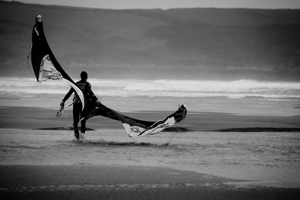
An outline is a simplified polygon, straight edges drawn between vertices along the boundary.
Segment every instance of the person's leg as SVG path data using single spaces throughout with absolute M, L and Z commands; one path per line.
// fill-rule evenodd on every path
M 86 124 L 86 119 L 82 119 L 84 120 L 81 120 L 81 132 L 79 136 L 80 140 L 84 140 L 85 138 Z
M 78 126 L 79 120 L 81 109 L 81 103 L 75 103 L 77 102 L 73 103 L 73 121 L 74 133 L 76 138 L 79 139 L 79 133 Z
M 84 120 L 81 120 L 81 132 L 84 133 L 85 133 L 86 129 L 86 119 L 82 119 Z

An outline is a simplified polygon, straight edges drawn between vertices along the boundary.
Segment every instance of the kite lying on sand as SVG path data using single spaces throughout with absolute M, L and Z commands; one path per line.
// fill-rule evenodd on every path
M 82 114 L 81 119 L 85 118 L 88 119 L 94 116 L 103 116 L 111 119 L 120 121 L 123 125 L 129 137 L 140 136 L 152 135 L 160 132 L 166 128 L 172 126 L 181 121 L 186 117 L 187 111 L 185 105 L 180 105 L 177 111 L 170 115 L 165 118 L 165 119 L 152 122 L 150 121 L 145 121 L 128 117 L 101 104 L 96 106 L 94 101 L 89 98 L 88 94 L 81 90 L 63 69 L 60 65 L 56 59 L 49 46 L 44 33 L 42 20 L 40 15 L 36 17 L 36 22 L 33 28 L 32 36 L 31 60 L 34 73 L 38 82 L 45 81 L 49 79 L 54 80 L 59 80 L 64 81 L 71 87 L 72 87 L 79 96 L 83 105 L 82 108 Z

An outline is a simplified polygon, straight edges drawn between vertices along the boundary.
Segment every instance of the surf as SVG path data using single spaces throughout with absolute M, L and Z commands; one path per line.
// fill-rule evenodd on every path
M 300 82 L 265 82 L 253 80 L 218 81 L 208 80 L 142 80 L 108 79 L 102 79 L 90 78 L 90 82 L 93 83 L 93 90 L 98 96 L 109 97 L 189 97 L 193 98 L 210 97 L 241 98 L 261 98 L 284 99 L 300 99 Z M 41 84 L 33 82 L 34 78 L 4 77 L 0 79 L 0 91 L 1 95 L 8 94 L 14 94 L 18 96 L 34 94 L 64 94 L 68 87 L 64 82 L 57 81 L 45 82 Z

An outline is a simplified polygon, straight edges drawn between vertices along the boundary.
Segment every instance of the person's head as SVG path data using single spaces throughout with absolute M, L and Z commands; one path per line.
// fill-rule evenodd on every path
M 37 15 L 35 18 L 35 21 L 38 22 L 42 22 L 42 16 L 41 15 Z
M 87 80 L 88 78 L 88 74 L 86 73 L 88 72 L 82 71 L 80 75 L 82 81 L 83 80 Z

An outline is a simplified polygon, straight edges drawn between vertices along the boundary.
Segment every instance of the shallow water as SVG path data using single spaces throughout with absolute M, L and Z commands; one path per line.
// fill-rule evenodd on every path
M 87 132 L 86 140 L 82 142 L 75 141 L 72 137 L 72 132 L 68 131 L 48 131 L 32 130 L 0 129 L 1 138 L 0 143 L 0 165 L 104 165 L 127 166 L 158 167 L 165 167 L 179 170 L 192 171 L 234 179 L 264 185 L 287 187 L 300 187 L 300 132 L 284 132 L 245 133 L 235 132 L 191 132 L 177 133 L 174 138 L 170 141 L 173 133 L 162 133 L 154 136 L 146 137 L 141 137 L 130 139 L 123 130 L 116 130 L 112 129 L 91 131 Z
M 245 115 L 286 116 L 291 116 L 300 115 L 300 83 L 296 82 L 263 82 L 252 80 L 222 81 L 178 80 L 148 80 L 88 79 L 93 86 L 93 90 L 102 103 L 108 107 L 121 112 L 136 111 L 173 111 L 177 109 L 178 104 L 184 104 L 188 107 L 188 112 L 212 112 L 233 113 Z M 49 81 L 38 83 L 32 78 L 6 78 L 2 77 L 0 80 L 0 106 L 15 106 L 30 107 L 53 108 L 58 110 L 61 100 L 70 88 L 64 81 Z M 71 98 L 66 103 L 67 106 L 72 103 Z

